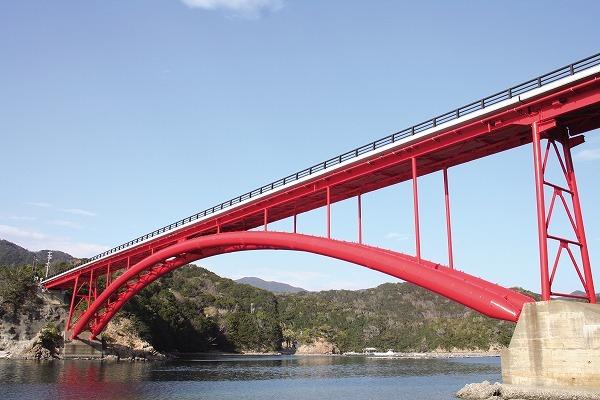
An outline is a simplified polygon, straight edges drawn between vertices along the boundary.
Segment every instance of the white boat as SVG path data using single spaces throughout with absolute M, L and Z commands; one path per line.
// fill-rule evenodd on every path
M 371 355 L 379 357 L 384 357 L 395 356 L 399 354 L 400 353 L 396 353 L 393 349 L 389 349 L 385 352 L 373 352 Z
M 366 355 L 373 355 L 377 352 L 377 348 L 373 348 L 369 347 L 363 350 L 363 354 Z

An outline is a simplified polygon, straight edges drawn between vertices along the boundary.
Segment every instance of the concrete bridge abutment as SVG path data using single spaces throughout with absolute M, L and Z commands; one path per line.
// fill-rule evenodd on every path
M 76 339 L 65 341 L 63 351 L 63 359 L 102 359 L 104 356 L 104 347 L 102 342 L 98 340 L 90 338 L 89 332 L 84 332 Z
M 569 301 L 560 301 L 555 300 L 525 304 L 508 348 L 501 353 L 502 378 L 505 384 L 524 386 L 551 387 L 600 390 L 600 305 Z

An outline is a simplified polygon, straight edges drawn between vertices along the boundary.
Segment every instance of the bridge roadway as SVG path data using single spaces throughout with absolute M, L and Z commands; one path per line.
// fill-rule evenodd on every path
M 358 230 L 358 243 L 362 244 L 360 221 L 360 196 L 365 193 L 412 179 L 415 199 L 416 259 L 421 262 L 420 254 L 417 185 L 419 176 L 439 171 L 444 171 L 453 166 L 534 142 L 532 125 L 541 137 L 549 139 L 558 137 L 571 148 L 584 142 L 583 133 L 600 127 L 600 53 L 446 113 L 335 157 L 144 235 L 93 257 L 89 262 L 65 272 L 48 278 L 41 283 L 48 289 L 77 289 L 77 282 L 90 281 L 88 305 L 96 298 L 96 286 L 91 295 L 91 282 L 99 276 L 106 276 L 109 284 L 114 274 L 130 268 L 158 252 L 183 242 L 218 233 L 239 232 L 263 226 L 265 230 L 271 222 L 293 217 L 293 230 L 296 234 L 296 215 L 321 207 L 327 207 L 327 237 L 331 237 L 330 205 L 354 197 L 358 198 L 359 209 Z

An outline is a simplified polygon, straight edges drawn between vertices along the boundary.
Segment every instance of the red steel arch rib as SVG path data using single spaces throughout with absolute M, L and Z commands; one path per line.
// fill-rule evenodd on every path
M 117 278 L 93 301 L 79 318 L 71 334 L 73 338 L 88 329 L 93 337 L 97 336 L 116 313 L 128 300 L 149 284 L 163 275 L 192 261 L 220 254 L 242 251 L 271 249 L 308 252 L 343 260 L 391 275 L 432 291 L 491 317 L 511 321 L 516 321 L 524 304 L 535 300 L 527 296 L 465 273 L 444 266 L 403 254 L 360 244 L 294 233 L 272 232 L 242 231 L 210 235 L 184 241 L 158 251 L 135 264 Z

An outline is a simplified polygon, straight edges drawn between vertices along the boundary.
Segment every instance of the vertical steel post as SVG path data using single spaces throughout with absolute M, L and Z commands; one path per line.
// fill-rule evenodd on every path
M 581 207 L 574 168 L 571 152 L 571 147 L 568 135 L 566 133 L 560 142 L 562 143 L 567 173 L 567 179 L 569 188 L 572 192 L 572 201 L 576 225 L 577 229 L 576 234 L 579 241 L 586 287 L 585 288 L 589 302 L 593 304 L 597 303 L 596 297 L 587 243 L 582 212 Z
M 78 287 L 79 275 L 77 275 L 75 279 L 75 282 L 71 301 L 69 311 L 68 318 L 66 324 L 66 330 L 68 331 L 70 328 L 71 323 L 74 309 L 75 300 L 77 296 L 78 291 Z
M 88 285 L 88 300 L 87 307 L 89 307 L 91 303 L 92 291 L 92 284 L 94 273 L 94 272 L 93 268 L 90 272 L 90 277 Z
M 93 281 L 93 297 L 94 301 L 96 300 L 97 296 L 98 280 L 99 276 L 96 276 Z
M 327 237 L 331 239 L 331 204 L 330 187 L 328 186 L 326 191 L 327 211 Z
M 110 268 L 110 262 L 107 266 L 107 272 L 106 281 L 106 285 L 104 286 L 108 287 L 110 284 L 111 273 Z
M 359 193 L 357 197 L 357 199 L 358 205 L 357 203 L 358 211 L 358 238 L 359 244 L 362 244 L 362 207 L 361 194 Z
M 297 214 L 294 213 L 293 218 L 293 233 L 297 233 Z
M 538 233 L 539 246 L 540 268 L 541 281 L 542 301 L 550 300 L 551 294 L 550 284 L 548 270 L 548 259 L 547 236 L 545 200 L 544 185 L 544 170 L 541 152 L 541 136 L 539 128 L 537 121 L 532 124 L 533 157 L 534 163 L 534 170 L 536 194 Z
M 264 231 L 268 231 L 268 210 L 266 207 L 264 210 Z
M 411 157 L 412 170 L 413 192 L 414 217 L 415 233 L 416 258 L 421 261 L 420 236 L 419 214 L 418 197 L 417 169 L 417 162 L 416 157 Z
M 453 251 L 452 238 L 451 221 L 450 204 L 448 184 L 448 175 L 447 168 L 444 168 L 443 171 L 444 189 L 445 205 L 446 219 L 447 237 L 448 255 L 449 267 L 454 270 Z

